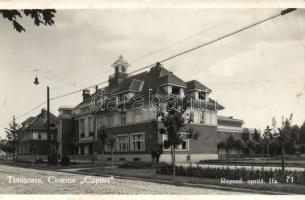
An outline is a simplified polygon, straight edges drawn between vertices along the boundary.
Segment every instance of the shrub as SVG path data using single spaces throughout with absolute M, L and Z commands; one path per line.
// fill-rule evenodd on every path
M 276 170 L 265 171 L 263 167 L 261 170 L 246 170 L 246 167 L 231 169 L 222 167 L 220 168 L 214 168 L 206 167 L 208 168 L 203 168 L 199 166 L 194 167 L 190 166 L 186 167 L 187 168 L 180 166 L 176 166 L 176 175 L 181 176 L 201 177 L 204 178 L 215 178 L 219 179 L 221 178 L 232 179 L 236 180 L 241 179 L 245 181 L 250 180 L 264 179 L 265 182 L 268 182 L 271 177 L 282 183 L 286 183 L 286 176 L 290 176 L 294 178 L 294 184 L 301 184 L 305 185 L 305 171 L 301 172 L 293 171 L 286 171 L 284 172 L 281 170 L 276 169 Z M 163 164 L 158 166 L 157 173 L 168 175 L 172 175 L 172 165 L 168 164 Z
M 60 162 L 61 166 L 69 166 L 70 164 L 70 158 L 68 156 L 64 156 L 62 157 Z

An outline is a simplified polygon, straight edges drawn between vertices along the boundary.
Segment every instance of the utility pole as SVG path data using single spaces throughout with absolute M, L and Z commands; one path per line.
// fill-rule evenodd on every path
M 48 165 L 52 164 L 50 162 L 50 101 L 49 86 L 47 86 L 47 151 Z
M 282 171 L 285 172 L 285 168 L 284 155 L 284 142 L 285 138 L 283 130 L 280 130 L 280 134 L 279 136 L 281 147 L 281 159 Z
M 92 151 L 93 149 L 92 154 L 92 168 L 96 167 L 95 166 L 95 160 L 96 150 L 96 146 L 95 142 L 96 144 L 97 128 L 97 110 L 95 106 L 93 106 L 94 112 L 94 131 L 93 138 Z M 96 86 L 96 94 L 98 90 L 98 86 Z
M 15 148 L 16 146 L 15 152 L 15 156 L 14 154 L 15 158 L 14 159 L 18 160 L 18 138 L 16 134 L 16 124 L 15 120 L 16 122 L 15 115 L 13 115 L 13 140 L 16 140 L 14 141 L 15 143 Z
M 97 118 L 96 115 L 97 117 L 96 109 L 94 112 L 94 131 L 93 138 L 92 151 L 93 149 L 92 156 L 92 168 L 96 167 L 95 166 L 95 159 L 96 147 L 95 149 L 96 145 L 95 145 L 97 130 L 97 121 L 96 123 Z
M 269 157 L 270 153 L 268 152 L 270 152 L 269 147 L 269 140 L 267 143 L 267 165 L 269 162 Z
M 285 168 L 284 155 L 284 146 L 285 145 L 281 144 L 281 157 L 282 171 L 285 172 Z

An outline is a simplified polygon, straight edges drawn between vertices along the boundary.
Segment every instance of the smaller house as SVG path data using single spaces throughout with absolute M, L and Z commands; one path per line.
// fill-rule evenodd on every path
M 256 130 L 260 135 L 260 130 L 252 129 L 243 127 L 244 121 L 240 119 L 233 118 L 232 116 L 226 117 L 228 116 L 222 116 L 218 115 L 217 124 L 218 122 L 217 132 L 218 154 L 219 159 L 220 159 L 224 158 L 227 154 L 231 156 L 235 156 L 240 155 L 245 153 L 245 151 L 246 146 L 243 145 L 245 145 L 247 140 L 253 140 L 253 135 L 255 131 Z M 227 139 L 231 136 L 232 136 L 236 144 L 234 145 L 235 147 L 228 150 L 224 147 L 224 145 L 227 141 Z M 241 148 L 241 146 L 245 146 L 245 148 Z
M 48 141 L 47 134 L 47 113 L 46 109 L 42 109 L 40 113 L 36 116 L 27 118 L 24 122 L 21 123 L 22 127 L 17 130 L 18 138 L 18 159 L 33 159 L 39 156 L 46 159 L 47 155 L 47 139 Z M 58 144 L 57 140 L 58 138 L 57 134 L 58 124 L 58 120 L 56 116 L 50 113 L 50 153 L 57 153 L 57 148 Z

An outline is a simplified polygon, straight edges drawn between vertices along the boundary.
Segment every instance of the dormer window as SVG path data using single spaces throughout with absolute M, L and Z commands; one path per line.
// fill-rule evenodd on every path
M 199 99 L 200 100 L 207 100 L 207 93 L 203 91 L 199 91 L 199 97 L 198 95 Z
M 172 94 L 176 95 L 180 95 L 180 88 L 175 86 L 172 86 Z

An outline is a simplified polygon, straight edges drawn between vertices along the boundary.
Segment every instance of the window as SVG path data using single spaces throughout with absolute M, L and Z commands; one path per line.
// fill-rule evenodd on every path
M 181 133 L 183 138 L 183 140 L 181 144 L 177 146 L 177 149 L 180 150 L 188 150 L 189 148 L 189 139 L 185 138 L 186 137 L 186 133 Z
M 178 87 L 172 86 L 172 94 L 177 95 L 181 94 L 180 93 L 180 88 Z
M 202 100 L 206 100 L 206 92 L 200 91 L 199 92 L 199 99 Z
M 38 132 L 33 132 L 33 139 L 38 139 Z
M 176 147 L 176 150 L 189 150 L 189 139 L 187 139 L 185 138 L 186 134 L 187 133 L 181 133 L 184 138 L 182 143 Z M 165 133 L 163 136 L 163 141 L 167 140 L 168 137 Z M 165 150 L 169 150 L 171 148 L 164 148 Z
M 120 151 L 128 151 L 129 149 L 129 136 L 127 135 L 118 135 L 117 138 L 117 150 Z
M 168 139 L 168 135 L 164 134 L 162 134 L 163 138 L 163 148 L 165 149 L 170 149 L 170 147 L 166 148 L 165 148 L 164 141 Z
M 121 115 L 121 125 L 127 124 L 126 123 L 126 112 L 122 112 Z
M 80 119 L 79 124 L 79 129 L 80 137 L 84 137 L 85 135 L 85 123 L 84 119 Z
M 185 141 L 183 141 L 181 145 L 181 148 L 184 150 L 188 149 L 187 148 L 187 142 Z
M 88 121 L 89 135 L 90 133 L 94 133 L 94 118 L 93 117 L 89 117 L 88 120 Z
M 131 134 L 131 150 L 134 151 L 144 151 L 145 149 L 145 140 L 144 133 L 135 133 Z

